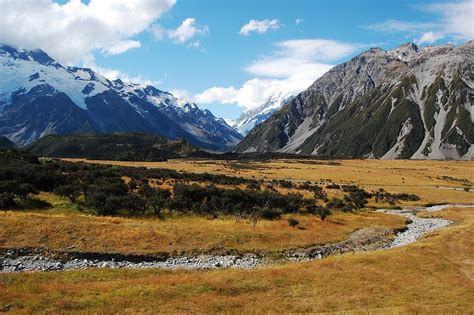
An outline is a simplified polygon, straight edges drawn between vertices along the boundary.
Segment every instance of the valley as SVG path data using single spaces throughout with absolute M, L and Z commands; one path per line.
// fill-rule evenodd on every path
M 375 313 L 469 311 L 472 305 L 472 260 L 474 212 L 473 192 L 466 190 L 474 179 L 471 161 L 390 161 L 370 160 L 290 160 L 254 161 L 186 159 L 172 159 L 164 162 L 93 161 L 86 162 L 136 167 L 159 171 L 166 169 L 204 174 L 234 174 L 248 178 L 284 180 L 296 183 L 315 180 L 331 198 L 342 197 L 342 192 L 331 185 L 356 184 L 367 189 L 383 188 L 391 192 L 415 192 L 421 200 L 395 202 L 396 206 L 370 198 L 366 208 L 347 212 L 336 209 L 323 221 L 316 215 L 290 212 L 275 220 L 262 219 L 255 222 L 248 218 L 237 219 L 232 215 L 206 216 L 163 212 L 165 217 L 141 216 L 98 216 L 80 202 L 75 204 L 54 194 L 43 192 L 33 198 L 49 203 L 47 207 L 38 207 L 38 202 L 0 213 L 0 245 L 3 254 L 37 257 L 36 264 L 51 262 L 49 272 L 0 273 L 0 304 L 15 312 L 91 312 L 110 313 L 129 310 L 149 312 L 158 307 L 164 312 L 225 312 L 235 313 L 251 309 L 253 301 L 263 300 L 258 309 L 273 313 L 282 307 L 291 312 L 311 312 L 322 310 L 355 312 L 370 309 Z M 392 208 L 391 212 L 398 213 L 397 207 L 411 208 L 439 202 L 473 204 L 473 207 L 440 206 L 414 214 L 421 218 L 442 218 L 454 223 L 422 236 L 413 244 L 383 250 L 380 246 L 388 246 L 408 223 L 403 216 L 376 212 L 370 208 Z M 332 245 L 343 246 L 322 259 L 316 258 Z M 80 265 L 79 270 L 53 271 L 57 268 L 66 268 L 73 261 Z M 125 268 L 119 268 L 121 261 L 136 261 L 138 265 Z M 275 183 L 278 192 L 285 194 L 296 188 L 284 188 Z M 291 227 L 286 220 L 290 217 L 298 221 L 298 227 Z M 85 160 L 69 159 L 67 163 L 81 164 Z M 308 253 L 315 253 L 316 260 L 304 259 Z M 69 296 L 67 303 L 54 291 Z M 347 241 L 362 247 L 351 247 Z M 366 243 L 376 235 L 380 237 Z M 114 258 L 107 262 L 106 257 Z
M 474 314 L 474 0 L 386 1 L 360 0 L 303 1 L 129 0 L 0 0 L 0 314 Z

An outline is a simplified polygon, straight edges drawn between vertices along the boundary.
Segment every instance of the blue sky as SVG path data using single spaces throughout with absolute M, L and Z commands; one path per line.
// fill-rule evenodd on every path
M 12 41 L 27 48 L 39 43 L 41 48 L 65 63 L 89 66 L 109 77 L 142 82 L 151 82 L 161 89 L 173 92 L 177 95 L 195 101 L 202 107 L 209 108 L 219 117 L 236 118 L 242 111 L 254 108 L 272 94 L 281 90 L 294 94 L 302 90 L 332 66 L 348 59 L 364 50 L 374 46 L 388 49 L 412 40 L 421 44 L 461 43 L 473 37 L 474 1 L 388 1 L 364 0 L 360 1 L 259 0 L 229 1 L 207 0 L 117 0 L 113 1 L 103 0 L 79 1 L 27 0 L 22 1 L 0 0 L 6 9 L 0 15 L 28 10 L 30 23 L 41 25 L 43 19 L 50 16 L 44 27 L 25 27 L 25 36 L 0 34 L 0 41 Z M 47 30 L 55 19 L 73 21 L 61 32 L 61 20 L 55 30 Z M 67 37 L 63 48 L 57 42 Z M 8 8 L 6 3 L 11 6 L 24 6 L 20 8 Z M 83 32 L 92 38 L 83 38 Z

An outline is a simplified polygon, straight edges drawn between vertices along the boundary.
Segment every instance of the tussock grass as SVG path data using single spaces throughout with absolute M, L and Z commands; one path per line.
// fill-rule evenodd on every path
M 188 271 L 138 270 L 93 270 L 81 271 L 0 275 L 0 305 L 10 305 L 10 310 L 18 312 L 145 313 L 170 313 L 183 312 L 206 313 L 271 313 L 330 312 L 384 314 L 414 313 L 431 314 L 458 313 L 465 314 L 474 313 L 474 250 L 474 208 L 458 208 L 440 212 L 435 215 L 457 220 L 457 224 L 431 234 L 418 242 L 407 246 L 393 249 L 331 257 L 322 260 L 245 270 Z
M 37 212 L 0 212 L 0 248 L 39 247 L 56 250 L 69 250 L 89 252 L 110 252 L 139 254 L 168 253 L 225 253 L 230 251 L 271 253 L 287 249 L 340 241 L 346 239 L 351 232 L 364 227 L 383 227 L 393 229 L 403 228 L 405 222 L 404 218 L 372 212 L 346 213 L 336 212 L 323 222 L 315 215 L 293 215 L 300 223 L 300 228 L 292 228 L 288 225 L 286 216 L 279 220 L 270 221 L 266 220 L 259 221 L 255 227 L 248 221 L 237 222 L 233 217 L 211 220 L 203 217 L 185 216 L 171 217 L 164 220 L 149 218 L 99 217 L 78 214 L 69 210 L 68 206 L 64 214 L 53 214 L 60 211 L 56 208 L 47 213 Z
M 413 204 L 440 203 L 444 202 L 455 203 L 474 203 L 474 191 L 467 192 L 463 189 L 474 182 L 474 161 L 438 161 L 404 160 L 338 160 L 339 165 L 328 165 L 328 163 L 309 163 L 305 161 L 277 159 L 268 162 L 258 161 L 245 161 L 239 162 L 239 169 L 234 168 L 232 161 L 177 159 L 160 162 L 90 161 L 79 159 L 65 159 L 69 161 L 83 161 L 93 163 L 155 168 L 163 168 L 200 173 L 204 172 L 236 176 L 272 179 L 288 179 L 298 181 L 321 181 L 325 183 L 332 182 L 343 184 L 357 184 L 368 190 L 375 190 L 382 187 L 392 193 L 411 193 L 419 195 L 422 200 L 406 204 Z M 464 181 L 446 181 L 445 178 L 460 178 Z M 338 194 L 333 190 L 330 194 Z

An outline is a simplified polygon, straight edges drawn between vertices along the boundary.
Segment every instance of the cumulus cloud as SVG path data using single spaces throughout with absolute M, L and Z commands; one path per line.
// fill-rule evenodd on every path
M 276 48 L 272 55 L 258 59 L 247 66 L 245 70 L 256 77 L 247 81 L 240 87 L 212 87 L 195 96 L 196 101 L 202 103 L 211 103 L 236 104 L 247 109 L 253 109 L 264 103 L 270 96 L 281 92 L 295 95 L 308 87 L 318 78 L 334 66 L 330 61 L 335 61 L 354 53 L 361 45 L 330 40 L 314 39 L 280 41 L 275 44 Z
M 133 40 L 134 36 L 144 31 L 166 11 L 174 6 L 176 0 L 90 0 L 87 4 L 79 0 L 71 0 L 63 4 L 59 4 L 50 0 L 23 0 L 19 1 L 5 0 L 0 0 L 0 41 L 9 44 L 29 49 L 39 48 L 44 50 L 56 59 L 65 64 L 73 64 L 83 61 L 94 51 L 102 51 L 109 54 L 118 54 L 133 48 L 141 46 L 137 40 Z
M 434 22 L 425 22 L 394 20 L 389 20 L 367 26 L 366 28 L 376 31 L 387 32 L 397 32 L 406 33 L 408 37 L 418 37 L 416 42 L 420 44 L 428 44 L 444 38 L 450 38 L 456 40 L 469 40 L 474 38 L 474 0 L 466 0 L 462 1 L 429 4 L 424 6 L 416 6 L 424 11 L 439 16 Z
M 181 25 L 174 30 L 170 30 L 168 35 L 170 39 L 174 40 L 176 42 L 180 43 L 184 43 L 195 37 L 197 35 L 204 35 L 208 33 L 208 26 L 202 26 L 197 23 L 195 18 L 188 18 L 183 21 Z
M 265 33 L 270 29 L 277 29 L 281 27 L 279 20 L 275 19 L 269 20 L 270 19 L 260 20 L 255 20 L 251 19 L 247 24 L 243 25 L 239 32 L 239 34 L 243 35 L 244 36 L 248 36 L 250 33 L 255 32 L 261 34 Z
M 209 28 L 205 25 L 201 25 L 197 22 L 195 18 L 187 18 L 175 29 L 164 29 L 159 25 L 155 25 L 151 28 L 153 33 L 156 38 L 160 40 L 166 37 L 170 39 L 174 42 L 180 44 L 186 44 L 187 47 L 200 48 L 200 40 L 193 40 L 196 36 L 201 35 L 205 35 L 209 33 Z

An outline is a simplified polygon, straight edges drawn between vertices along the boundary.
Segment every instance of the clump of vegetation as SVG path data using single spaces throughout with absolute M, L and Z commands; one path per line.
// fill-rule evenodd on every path
M 39 159 L 24 152 L 9 150 L 0 152 L 0 208 L 14 208 L 19 200 L 24 200 L 40 192 L 51 192 L 70 201 L 99 215 L 152 216 L 162 217 L 165 212 L 170 213 L 199 215 L 215 218 L 221 216 L 232 215 L 239 219 L 248 219 L 255 223 L 261 219 L 272 220 L 280 218 L 284 214 L 305 213 L 319 216 L 324 221 L 334 210 L 348 212 L 364 208 L 370 198 L 374 197 L 376 202 L 386 201 L 392 204 L 399 200 L 406 201 L 418 201 L 419 197 L 412 194 L 390 194 L 382 189 L 370 193 L 355 185 L 342 185 L 343 198 L 329 198 L 323 188 L 310 182 L 299 184 L 284 180 L 268 181 L 205 173 L 200 174 L 163 169 L 152 169 L 68 162 L 51 159 Z M 299 192 L 303 189 L 313 193 L 313 198 L 306 198 Z M 278 188 L 284 188 L 288 192 L 282 193 Z
M 386 191 L 382 188 L 378 189 L 380 190 L 374 191 L 373 190 L 372 195 L 375 199 L 375 202 L 386 202 L 390 204 L 391 205 L 395 205 L 397 201 L 419 201 L 420 199 L 418 195 L 412 194 L 403 193 L 393 194 Z
M 294 228 L 295 227 L 298 225 L 299 225 L 299 221 L 297 221 L 297 220 L 293 218 L 289 218 L 287 221 L 289 225 L 290 226 Z

